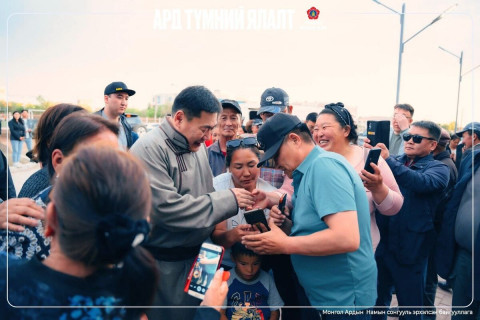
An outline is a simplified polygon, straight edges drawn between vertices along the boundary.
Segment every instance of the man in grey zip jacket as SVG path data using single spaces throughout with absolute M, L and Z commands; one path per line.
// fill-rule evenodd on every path
M 390 155 L 394 156 L 404 154 L 404 146 L 403 135 L 407 133 L 413 120 L 414 109 L 411 105 L 407 104 L 398 104 L 394 106 L 394 115 L 392 119 L 392 124 L 390 132 L 389 151 Z
M 254 197 L 246 190 L 237 188 L 214 192 L 212 171 L 210 170 L 205 144 L 210 132 L 216 125 L 217 115 L 221 110 L 221 106 L 217 98 L 205 87 L 195 86 L 184 89 L 175 99 L 172 109 L 172 116 L 165 119 L 159 127 L 149 132 L 133 145 L 131 152 L 143 161 L 149 174 L 152 193 L 152 210 L 149 218 L 152 228 L 149 240 L 145 246 L 156 258 L 160 273 L 159 285 L 153 306 L 192 306 L 199 305 L 200 301 L 184 292 L 184 287 L 188 274 L 201 245 L 210 235 L 216 224 L 236 214 L 239 207 L 251 207 L 254 203 Z M 170 308 L 168 309 L 151 309 L 147 314 L 150 319 L 194 319 L 195 308 Z

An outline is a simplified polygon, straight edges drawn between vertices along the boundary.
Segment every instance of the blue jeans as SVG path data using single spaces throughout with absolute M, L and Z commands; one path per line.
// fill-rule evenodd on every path
M 25 140 L 24 140 L 27 146 L 27 151 L 33 150 L 32 149 L 32 139 L 31 137 L 29 138 L 25 138 Z
M 12 148 L 12 159 L 13 163 L 16 163 L 20 161 L 20 159 L 22 148 L 22 141 L 20 140 L 11 140 Z

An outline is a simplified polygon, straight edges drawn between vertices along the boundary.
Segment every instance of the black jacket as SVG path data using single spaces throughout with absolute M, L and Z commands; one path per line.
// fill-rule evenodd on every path
M 0 151 L 0 177 L 1 181 L 0 186 L 0 199 L 4 201 L 11 198 L 15 198 L 16 196 L 16 192 L 15 188 L 10 172 L 7 162 L 7 160 L 5 156 L 1 150 Z
M 440 235 L 437 240 L 437 247 L 443 249 L 436 252 L 436 265 L 438 275 L 446 279 L 453 270 L 457 246 L 455 238 L 455 226 L 457 214 L 464 191 L 469 181 L 473 179 L 472 174 L 480 168 L 480 148 L 472 148 L 473 156 L 473 160 L 465 162 L 465 170 L 459 173 L 458 180 L 453 190 L 450 200 L 447 204 L 443 218 Z M 480 277 L 476 276 L 480 273 L 480 264 L 476 262 L 474 266 L 475 282 L 474 280 L 475 292 L 479 292 L 480 288 Z M 474 245 L 474 255 L 480 254 L 480 231 L 473 237 Z
M 10 132 L 10 140 L 20 140 L 21 137 L 25 137 L 25 128 L 22 119 L 19 119 L 18 122 L 14 119 L 11 119 L 8 123 L 9 128 Z
M 431 154 L 421 158 L 416 158 L 414 163 L 409 167 L 404 166 L 408 156 L 404 154 L 396 157 L 390 156 L 386 160 L 397 182 L 401 192 L 404 197 L 404 202 L 400 212 L 393 216 L 386 216 L 376 213 L 376 218 L 380 233 L 381 239 L 376 251 L 376 256 L 381 256 L 387 250 L 393 252 L 399 262 L 408 265 L 418 263 L 427 258 L 433 246 L 435 239 L 435 234 L 433 221 L 436 208 L 448 183 L 450 174 L 447 165 L 433 159 Z
M 439 161 L 445 164 L 449 167 L 450 173 L 450 177 L 448 185 L 444 191 L 442 198 L 440 201 L 435 214 L 434 221 L 435 228 L 437 232 L 440 232 L 440 226 L 443 218 L 443 214 L 445 210 L 446 205 L 450 198 L 454 187 L 457 181 L 458 175 L 457 169 L 454 162 L 450 157 L 450 153 L 446 150 L 434 156 L 434 159 Z
M 138 136 L 133 130 L 129 123 L 126 121 L 126 117 L 123 113 L 121 116 L 120 114 L 120 122 L 122 125 L 124 129 L 126 135 L 127 143 L 127 148 L 129 149 L 138 138 Z M 102 116 L 102 112 L 104 109 L 103 107 L 102 109 L 94 113 L 95 114 Z

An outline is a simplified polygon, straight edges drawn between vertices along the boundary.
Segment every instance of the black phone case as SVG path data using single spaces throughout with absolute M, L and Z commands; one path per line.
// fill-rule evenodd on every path
M 368 172 L 374 174 L 374 171 L 370 164 L 372 162 L 376 164 L 377 166 L 381 150 L 382 149 L 371 149 L 368 154 L 365 162 L 365 166 L 364 169 Z
M 266 220 L 264 212 L 262 209 L 256 209 L 254 210 L 248 211 L 244 213 L 244 217 L 245 217 L 247 223 L 253 225 L 257 225 L 258 223 L 262 223 L 266 228 L 269 232 L 270 230 L 267 220 Z M 261 231 L 260 227 L 259 230 Z
M 378 143 L 384 143 L 388 150 L 389 146 L 390 134 L 390 121 L 367 121 L 367 137 L 370 141 L 370 145 L 374 146 Z
M 280 200 L 278 207 L 282 214 L 285 215 L 285 209 L 287 197 L 287 194 L 283 194 Z

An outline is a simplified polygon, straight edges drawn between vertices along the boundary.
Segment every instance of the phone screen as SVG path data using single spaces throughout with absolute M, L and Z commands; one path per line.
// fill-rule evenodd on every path
M 201 248 L 198 257 L 194 263 L 193 270 L 190 282 L 188 289 L 189 294 L 198 298 L 203 299 L 206 291 L 207 290 L 214 275 L 220 264 L 223 253 L 223 248 L 212 244 L 204 244 Z M 205 245 L 209 245 L 208 247 Z

